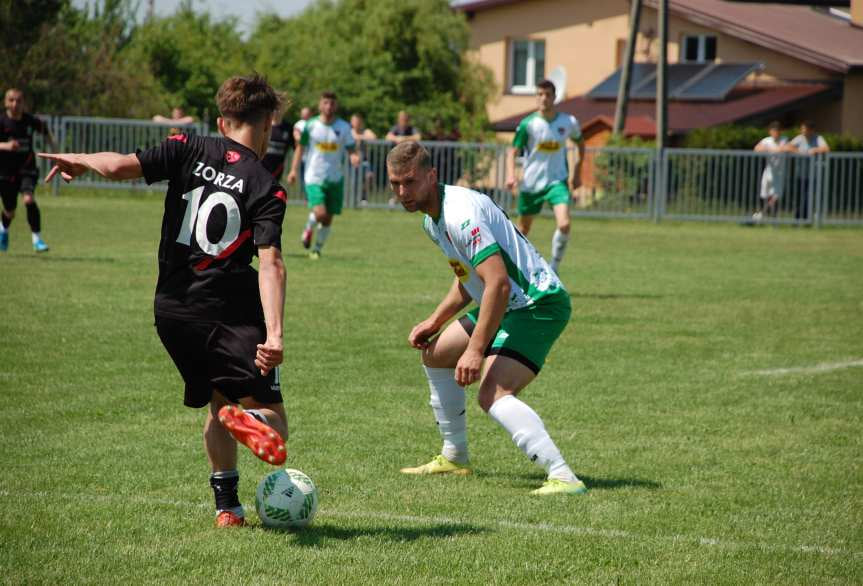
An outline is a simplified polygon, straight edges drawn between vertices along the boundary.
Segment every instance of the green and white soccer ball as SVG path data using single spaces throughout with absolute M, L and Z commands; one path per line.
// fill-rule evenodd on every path
M 301 528 L 306 526 L 314 519 L 318 506 L 318 498 L 317 489 L 311 479 L 304 473 L 295 469 L 283 469 L 270 473 L 259 482 L 256 493 L 256 510 L 263 524 L 267 527 L 285 529 Z

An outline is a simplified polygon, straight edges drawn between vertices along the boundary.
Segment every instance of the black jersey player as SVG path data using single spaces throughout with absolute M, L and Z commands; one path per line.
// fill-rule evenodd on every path
M 49 144 L 54 148 L 54 140 L 46 124 L 41 120 L 24 111 L 24 95 L 21 89 L 11 88 L 4 93 L 4 110 L 0 117 L 0 193 L 3 209 L 0 215 L 0 252 L 8 250 L 9 237 L 8 230 L 16 212 L 18 193 L 22 196 L 32 234 L 33 249 L 37 252 L 46 252 L 48 248 L 41 236 L 41 215 L 34 194 L 38 176 L 33 149 L 33 138 L 35 131 L 44 134 Z
M 277 367 L 283 360 L 282 329 L 285 277 L 281 253 L 281 228 L 285 211 L 285 193 L 258 161 L 267 149 L 272 116 L 280 109 L 281 98 L 261 76 L 232 77 L 223 83 L 216 97 L 221 116 L 217 121 L 222 138 L 177 134 L 157 146 L 128 155 L 113 153 L 41 155 L 55 162 L 48 179 L 58 172 L 67 181 L 89 170 L 115 180 L 143 177 L 149 183 L 168 179 L 159 252 L 159 272 L 155 296 L 156 327 L 159 336 L 185 381 L 185 405 L 192 407 L 210 406 L 204 430 L 205 448 L 212 470 L 210 480 L 215 494 L 218 526 L 243 525 L 244 517 L 237 493 L 238 480 L 236 439 L 248 446 L 260 459 L 276 465 L 285 461 L 286 416 L 283 408 Z M 254 253 L 259 256 L 259 273 L 250 266 Z

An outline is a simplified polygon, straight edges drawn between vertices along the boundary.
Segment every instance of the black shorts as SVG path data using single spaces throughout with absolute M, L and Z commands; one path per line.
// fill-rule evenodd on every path
M 0 196 L 2 199 L 3 209 L 10 211 L 17 209 L 18 193 L 25 193 L 34 194 L 38 175 L 34 174 L 24 174 L 13 177 L 5 178 L 0 178 Z
M 279 379 L 278 368 L 272 370 L 264 377 L 254 363 L 258 344 L 266 340 L 266 329 L 264 323 L 234 324 L 203 323 L 156 317 L 157 333 L 183 378 L 185 383 L 184 405 L 196 408 L 205 407 L 210 401 L 215 389 L 235 404 L 242 398 L 251 396 L 260 403 L 282 403 Z

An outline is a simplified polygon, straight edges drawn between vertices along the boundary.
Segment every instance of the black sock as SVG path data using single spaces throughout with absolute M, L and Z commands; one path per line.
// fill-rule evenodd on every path
M 238 488 L 239 474 L 237 470 L 215 472 L 210 475 L 210 483 L 214 493 L 216 507 L 217 511 L 229 510 L 241 507 L 237 492 Z
M 4 212 L 0 213 L 0 221 L 2 221 L 2 224 L 4 228 L 8 228 L 12 221 L 12 218 L 8 216 L 7 215 L 4 210 Z
M 27 219 L 33 233 L 37 233 L 41 232 L 41 217 L 39 209 L 35 201 L 26 204 Z

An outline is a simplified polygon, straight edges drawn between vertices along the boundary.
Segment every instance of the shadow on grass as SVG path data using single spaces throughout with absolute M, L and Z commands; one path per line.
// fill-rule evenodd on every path
M 614 490 L 628 488 L 655 490 L 662 488 L 661 483 L 647 479 L 635 478 L 604 478 L 579 475 L 589 490 Z M 539 488 L 542 484 L 546 477 L 543 473 L 539 472 L 516 474 L 509 474 L 494 472 L 475 471 L 475 476 L 482 478 L 500 478 L 507 479 L 508 484 L 513 487 L 531 489 Z
M 586 476 L 579 476 L 589 489 L 598 490 L 615 490 L 625 488 L 632 488 L 652 490 L 656 490 L 662 487 L 661 483 L 651 480 L 636 478 L 602 478 Z
M 429 526 L 419 527 L 370 526 L 358 527 L 345 527 L 333 525 L 313 525 L 298 531 L 280 530 L 261 527 L 261 530 L 276 533 L 282 533 L 294 536 L 296 545 L 314 547 L 324 545 L 330 540 L 349 541 L 367 537 L 379 537 L 394 542 L 409 542 L 424 538 L 442 539 L 465 534 L 475 534 L 486 532 L 487 529 L 468 524 L 459 524 L 438 524 Z
M 652 294 L 619 294 L 611 293 L 607 294 L 599 293 L 570 293 L 570 297 L 576 299 L 589 299 L 606 300 L 629 299 L 661 299 L 665 297 L 664 295 Z

